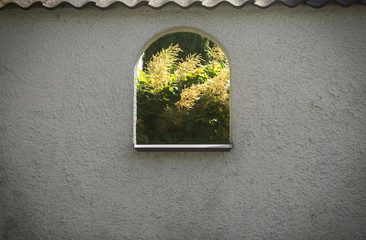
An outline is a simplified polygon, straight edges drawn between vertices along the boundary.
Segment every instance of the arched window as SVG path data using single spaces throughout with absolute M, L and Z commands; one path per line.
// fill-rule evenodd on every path
M 187 31 L 178 31 L 169 33 L 157 39 L 147 46 L 137 65 L 136 74 L 136 86 L 135 139 L 135 149 L 141 151 L 175 151 L 179 150 L 190 151 L 229 151 L 232 147 L 230 139 L 230 72 L 228 59 L 222 48 L 206 37 L 198 33 Z

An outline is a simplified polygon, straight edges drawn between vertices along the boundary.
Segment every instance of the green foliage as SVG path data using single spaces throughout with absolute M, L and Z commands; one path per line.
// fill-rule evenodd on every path
M 145 51 L 143 58 L 143 68 L 145 71 L 147 63 L 151 60 L 151 58 L 163 49 L 167 49 L 171 44 L 175 45 L 178 44 L 182 50 L 178 55 L 178 59 L 185 59 L 188 55 L 193 54 L 201 55 L 202 64 L 206 64 L 209 58 L 208 54 L 205 50 L 209 47 L 213 47 L 214 43 L 208 39 L 198 34 L 191 32 L 177 32 L 175 33 L 167 34 L 153 42 Z
M 188 55 L 184 60 L 178 60 L 177 54 L 182 50 L 177 45 L 171 46 L 154 55 L 146 67 L 147 71 L 139 71 L 137 86 L 137 118 L 136 129 L 137 143 L 142 144 L 152 144 L 167 143 L 171 144 L 208 143 L 229 143 L 229 122 L 230 116 L 229 97 L 229 69 L 226 57 L 218 47 L 214 47 L 208 51 L 209 61 L 207 65 L 200 65 L 201 59 L 200 55 Z

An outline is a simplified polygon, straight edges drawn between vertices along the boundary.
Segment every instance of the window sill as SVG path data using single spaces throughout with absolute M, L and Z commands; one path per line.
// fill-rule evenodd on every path
M 135 144 L 134 148 L 135 148 L 136 151 L 143 152 L 226 152 L 230 151 L 233 147 L 232 143 L 228 144 Z

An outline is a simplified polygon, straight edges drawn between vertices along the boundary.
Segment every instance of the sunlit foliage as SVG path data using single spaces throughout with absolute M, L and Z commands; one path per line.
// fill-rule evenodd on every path
M 181 50 L 178 45 L 172 45 L 153 56 L 147 64 L 146 72 L 139 70 L 137 86 L 137 106 L 136 141 L 140 144 L 163 143 L 167 144 L 192 143 L 229 143 L 230 107 L 230 80 L 228 60 L 222 50 L 216 46 L 208 49 L 209 62 L 205 65 L 201 65 L 201 55 L 190 54 L 184 59 L 178 59 L 178 54 Z
M 179 44 L 179 47 L 184 51 L 178 52 L 178 58 L 182 58 L 185 59 L 188 55 L 193 54 L 201 55 L 201 64 L 206 64 L 209 57 L 206 50 L 209 47 L 213 47 L 214 43 L 208 39 L 201 35 L 196 33 L 190 32 L 175 32 L 173 33 L 167 34 L 161 37 L 155 41 L 145 50 L 143 58 L 143 70 L 146 70 L 146 62 L 150 61 L 151 57 L 161 51 L 161 49 L 166 49 L 172 44 L 174 45 Z

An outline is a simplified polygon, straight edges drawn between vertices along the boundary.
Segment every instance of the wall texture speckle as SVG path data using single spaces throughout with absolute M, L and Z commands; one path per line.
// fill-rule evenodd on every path
M 310 239 L 366 239 L 366 8 L 353 6 L 346 8 L 331 4 L 318 10 L 304 5 L 291 9 L 281 5 L 264 10 L 249 6 L 239 10 L 225 5 L 211 10 L 195 7 L 185 10 L 171 6 L 156 11 L 147 7 L 132 9 L 116 6 L 106 10 L 89 7 L 77 10 L 67 6 L 51 10 L 35 7 L 27 11 L 7 6 L 0 13 L 0 239 L 132 239 L 279 239 L 283 240 Z M 231 63 L 232 99 L 232 134 L 234 149 L 227 153 L 138 153 L 133 149 L 134 67 L 143 48 L 156 34 L 180 25 L 198 29 L 213 37 L 225 47 Z

